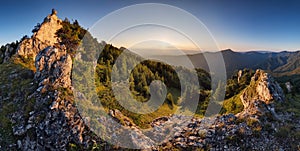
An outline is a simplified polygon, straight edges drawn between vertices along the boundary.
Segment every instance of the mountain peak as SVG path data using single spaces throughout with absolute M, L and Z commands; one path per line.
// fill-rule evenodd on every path
M 43 42 L 50 44 L 48 45 L 52 45 L 57 42 L 58 42 L 58 40 L 55 34 L 56 33 L 58 29 L 62 28 L 61 22 L 63 21 L 57 17 L 57 11 L 53 9 L 51 14 L 46 17 L 43 22 L 38 29 L 34 34 L 33 37 L 37 38 L 38 39 Z
M 235 52 L 231 49 L 225 49 L 223 50 L 221 51 L 223 52 Z
M 22 57 L 25 58 L 31 58 L 35 60 L 36 55 L 42 50 L 49 46 L 52 46 L 59 41 L 58 37 L 56 36 L 56 32 L 60 29 L 62 28 L 62 20 L 57 17 L 57 10 L 53 9 L 51 14 L 48 15 L 41 24 L 38 23 L 33 30 L 33 36 L 30 38 L 25 38 L 20 44 L 17 50 L 17 54 Z

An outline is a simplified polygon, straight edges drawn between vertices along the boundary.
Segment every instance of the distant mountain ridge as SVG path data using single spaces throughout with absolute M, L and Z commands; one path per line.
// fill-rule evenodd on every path
M 300 51 L 290 52 L 286 51 L 278 52 L 253 51 L 245 52 L 236 52 L 230 49 L 226 49 L 221 51 L 224 61 L 228 77 L 232 76 L 235 71 L 241 70 L 245 68 L 254 69 L 261 69 L 271 73 L 276 76 L 281 76 L 295 74 L 300 74 Z M 206 60 L 206 56 L 212 56 L 208 58 L 214 58 L 218 52 L 202 52 L 204 53 L 190 54 L 188 56 L 195 68 L 201 68 L 209 71 L 208 65 Z M 170 60 L 175 60 L 178 62 L 182 62 L 183 66 L 185 64 L 183 56 L 163 56 L 163 58 Z M 214 60 L 209 60 L 209 62 L 214 62 Z
M 8 44 L 0 48 L 0 150 L 132 150 L 121 147 L 120 143 L 130 143 L 135 148 L 143 148 L 147 150 L 295 150 L 300 139 L 299 119 L 293 117 L 293 113 L 299 111 L 286 112 L 287 108 L 299 109 L 298 102 L 291 99 L 286 101 L 282 98 L 287 98 L 279 84 L 267 73 L 258 69 L 255 74 L 250 70 L 245 69 L 227 83 L 228 87 L 235 93 L 226 96 L 236 102 L 238 97 L 243 110 L 239 116 L 230 114 L 204 118 L 195 118 L 184 120 L 186 114 L 178 115 L 166 111 L 179 110 L 175 107 L 188 106 L 200 94 L 198 105 L 199 113 L 206 112 L 210 97 L 215 98 L 210 101 L 216 105 L 222 84 L 218 83 L 218 88 L 213 92 L 210 83 L 210 75 L 201 69 L 197 69 L 198 78 L 189 77 L 181 81 L 177 80 L 176 75 L 172 68 L 158 63 L 144 62 L 142 66 L 136 68 L 129 79 L 132 94 L 144 94 L 136 97 L 149 97 L 147 89 L 150 81 L 159 80 L 164 82 L 167 87 L 171 87 L 165 102 L 158 111 L 157 115 L 162 116 L 150 121 L 148 117 L 154 117 L 131 114 L 118 104 L 112 92 L 111 74 L 113 70 L 112 65 L 118 65 L 116 60 L 126 48 L 117 48 L 105 43 L 100 43 L 95 39 L 75 21 L 71 23 L 67 20 L 61 21 L 56 15 L 56 11 L 52 9 L 52 14 L 48 15 L 40 26 L 34 29 L 33 36 L 24 38 L 19 42 Z M 279 75 L 284 74 L 299 73 L 299 52 L 266 53 L 256 52 L 241 53 L 230 50 L 223 50 L 223 55 L 228 74 L 243 68 L 265 68 Z M 207 52 L 202 54 L 188 55 L 195 67 L 199 68 L 208 69 L 205 59 L 206 55 L 213 59 L 216 52 Z M 99 97 L 100 101 L 88 102 L 84 100 L 80 108 L 87 108 L 90 116 L 84 116 L 79 113 L 79 104 L 75 102 L 75 98 L 84 98 L 87 97 L 95 98 Z M 76 80 L 85 91 L 92 92 L 86 85 L 93 84 L 97 85 L 97 96 L 75 92 Z M 103 123 L 101 127 L 110 135 L 104 136 L 95 134 L 95 129 L 89 125 Z M 139 121 L 150 125 L 154 130 L 150 136 L 146 130 L 136 125 Z M 120 65 L 119 75 L 123 75 L 127 69 L 126 63 L 133 60 L 125 58 Z M 90 61 L 94 50 L 103 50 L 97 62 Z M 165 56 L 178 64 L 186 60 L 181 56 Z M 182 89 L 183 94 L 179 94 L 181 98 L 177 97 L 179 83 L 187 83 L 188 87 Z M 97 118 L 103 110 L 96 107 L 101 104 L 108 107 L 105 116 Z M 94 71 L 94 63 L 96 72 L 95 79 L 88 77 L 87 66 Z M 176 132 L 173 138 L 161 140 L 162 136 L 172 131 Z M 204 89 L 193 88 L 193 83 L 197 80 Z M 121 142 L 110 144 L 110 141 L 118 137 L 122 138 Z M 117 121 L 125 127 L 124 131 L 119 129 L 119 125 L 112 123 Z M 234 108 L 237 103 L 233 104 L 228 103 L 226 109 Z M 122 86 L 122 82 L 114 82 L 115 86 Z M 160 145 L 153 144 L 151 139 L 158 141 Z M 80 71 L 74 64 L 81 65 Z M 188 71 L 180 66 L 179 70 Z M 130 131 L 129 135 L 125 135 L 128 129 Z M 292 140 L 297 143 L 288 143 Z M 183 122 L 187 125 L 180 126 Z M 80 45 L 81 40 L 85 42 Z M 126 99 L 125 95 L 121 96 Z M 233 110 L 225 110 L 229 112 Z

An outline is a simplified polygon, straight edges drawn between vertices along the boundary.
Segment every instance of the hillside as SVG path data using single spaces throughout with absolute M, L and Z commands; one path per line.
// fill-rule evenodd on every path
M 1 150 L 129 150 L 138 149 L 161 150 L 294 150 L 299 149 L 300 135 L 300 126 L 299 98 L 297 81 L 291 81 L 291 77 L 282 77 L 274 79 L 272 75 L 280 71 L 286 75 L 297 76 L 298 63 L 297 52 L 267 53 L 253 52 L 239 53 L 228 50 L 222 52 L 224 57 L 228 73 L 232 73 L 227 80 L 227 84 L 219 82 L 216 90 L 212 90 L 210 73 L 205 71 L 206 67 L 202 54 L 198 54 L 189 56 L 198 69 L 194 70 L 179 66 L 173 66 L 154 60 L 147 60 L 125 48 L 117 48 L 110 44 L 98 41 L 85 29 L 81 27 L 77 21 L 71 22 L 67 19 L 63 20 L 59 19 L 56 11 L 52 9 L 52 13 L 45 18 L 42 23 L 36 26 L 31 37 L 26 36 L 20 40 L 1 47 L 0 56 L 0 144 Z M 209 103 L 218 106 L 223 106 L 220 115 L 204 117 Z M 225 100 L 223 104 L 217 101 L 222 87 L 226 88 Z M 141 114 L 129 110 L 125 105 L 147 113 Z M 180 62 L 180 56 L 170 56 L 176 63 Z M 290 92 L 285 85 L 287 81 L 291 83 L 293 87 Z M 266 69 L 270 74 L 262 70 L 251 70 L 258 68 Z M 176 73 L 184 73 L 184 79 Z M 136 102 L 127 101 L 132 97 Z M 129 94 L 125 93 L 125 88 L 129 90 Z M 180 87 L 183 82 L 187 87 Z M 152 104 L 146 104 L 152 99 Z M 206 55 L 214 55 L 213 52 Z M 100 57 L 96 58 L 98 52 Z

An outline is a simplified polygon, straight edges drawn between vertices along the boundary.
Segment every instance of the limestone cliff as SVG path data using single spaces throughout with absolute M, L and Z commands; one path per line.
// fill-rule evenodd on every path
M 39 29 L 33 34 L 33 37 L 41 41 L 42 42 L 46 43 L 48 45 L 53 45 L 58 42 L 58 40 L 55 34 L 56 33 L 58 29 L 62 28 L 61 22 L 63 21 L 57 17 L 57 13 L 56 10 L 52 10 L 52 14 L 47 16 L 44 20 L 42 24 L 41 24 Z
M 78 112 L 72 101 L 71 86 L 71 82 L 70 78 L 72 65 L 71 57 L 67 54 L 64 46 L 56 47 L 49 46 L 37 54 L 35 63 L 36 69 L 34 80 L 38 85 L 36 92 L 30 96 L 36 100 L 34 109 L 26 124 L 22 133 L 15 132 L 16 135 L 25 135 L 24 139 L 21 142 L 20 148 L 27 150 L 65 150 L 69 142 L 73 142 L 77 144 L 81 144 L 85 141 L 83 135 L 85 128 L 83 121 L 78 113 Z M 30 129 L 32 133 L 29 133 Z
M 83 120 L 79 114 L 74 102 L 71 80 L 72 60 L 71 56 L 68 54 L 66 46 L 62 44 L 58 44 L 59 40 L 55 35 L 58 29 L 62 28 L 61 21 L 57 16 L 57 12 L 53 10 L 51 15 L 49 15 L 45 18 L 43 23 L 37 28 L 31 38 L 25 38 L 19 45 L 16 53 L 16 57 L 33 59 L 35 66 L 35 72 L 32 84 L 35 91 L 25 95 L 25 98 L 20 100 L 19 102 L 28 103 L 27 100 L 30 100 L 30 107 L 25 107 L 27 111 L 25 112 L 21 110 L 14 112 L 11 119 L 14 124 L 12 128 L 13 130 L 13 135 L 17 138 L 17 143 L 13 144 L 10 144 L 11 149 L 32 150 L 67 150 L 70 144 L 76 145 L 86 149 L 95 143 L 102 144 L 101 139 L 95 136 L 85 125 Z
M 44 20 L 43 23 L 35 27 L 34 33 L 32 37 L 30 38 L 26 38 L 22 41 L 17 49 L 17 55 L 24 58 L 30 58 L 34 60 L 35 60 L 36 55 L 42 50 L 49 46 L 52 46 L 59 41 L 55 34 L 62 26 L 61 24 L 62 20 L 57 17 L 57 12 L 54 10 L 52 10 L 52 14 L 47 16 Z
M 267 73 L 261 70 L 257 70 L 253 77 L 251 79 L 250 85 L 243 91 L 240 97 L 241 100 L 244 106 L 244 110 L 243 112 L 238 114 L 238 116 L 253 116 L 251 117 L 263 116 L 269 113 L 273 116 L 273 117 L 278 118 L 275 112 L 274 103 L 277 102 L 283 102 L 285 99 L 284 94 L 282 89 L 276 81 Z

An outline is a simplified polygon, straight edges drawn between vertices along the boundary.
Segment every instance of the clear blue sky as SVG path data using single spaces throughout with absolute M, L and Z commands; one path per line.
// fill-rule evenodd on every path
M 43 21 L 44 17 L 50 13 L 53 7 L 58 11 L 58 16 L 63 19 L 66 17 L 70 19 L 77 19 L 81 25 L 87 28 L 91 27 L 94 23 L 102 17 L 115 10 L 133 4 L 149 2 L 155 2 L 173 5 L 183 9 L 194 15 L 206 25 L 215 38 L 220 48 L 223 49 L 230 48 L 237 51 L 256 50 L 270 50 L 274 51 L 289 50 L 291 51 L 300 49 L 300 1 L 266 0 L 212 0 L 197 0 L 193 1 L 173 0 L 166 1 L 162 0 L 157 1 L 153 0 L 125 1 L 121 0 L 112 2 L 101 0 L 50 0 L 46 1 L 36 0 L 12 1 L 1 1 L 0 10 L 0 45 L 20 39 L 24 35 L 31 35 L 32 28 L 38 23 Z

